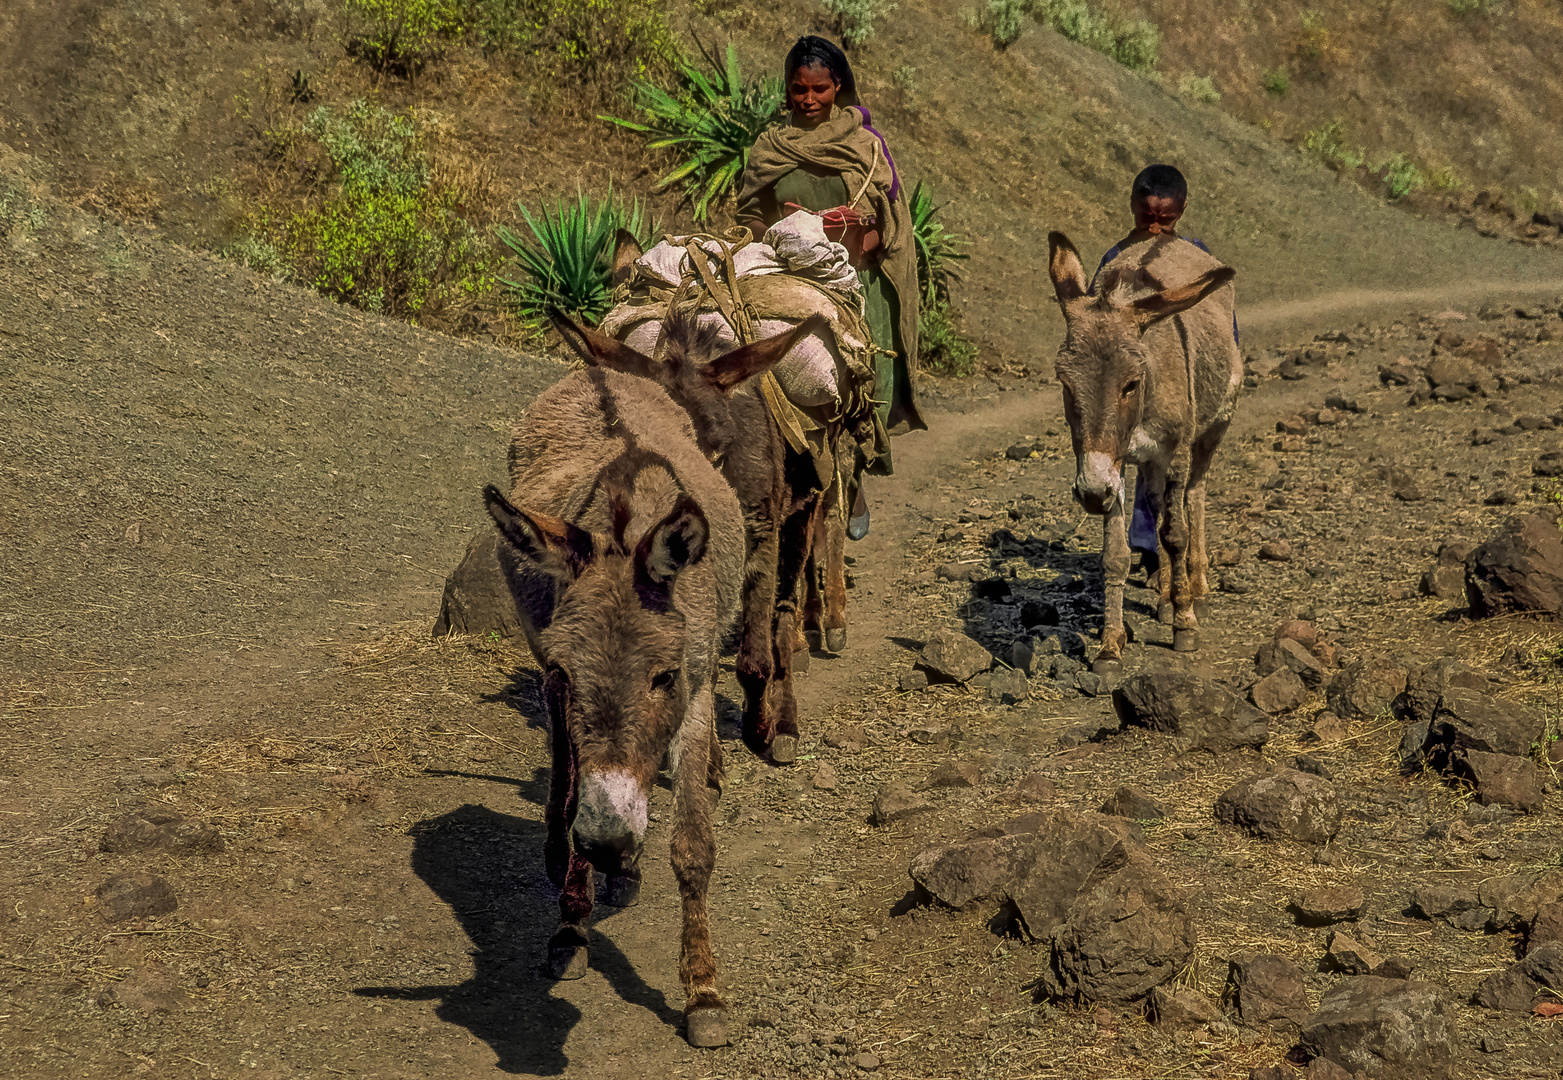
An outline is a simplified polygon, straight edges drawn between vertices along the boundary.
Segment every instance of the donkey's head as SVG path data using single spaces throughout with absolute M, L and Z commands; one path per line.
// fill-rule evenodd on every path
M 555 740 L 567 740 L 577 802 L 572 825 L 573 848 L 604 872 L 620 873 L 635 866 L 646 827 L 648 798 L 660 764 L 689 702 L 689 682 L 682 670 L 686 633 L 684 617 L 671 604 L 675 580 L 706 555 L 709 528 L 701 508 L 685 494 L 658 522 L 636 521 L 624 496 L 612 496 L 613 535 L 596 535 L 562 520 L 513 506 L 492 484 L 484 490 L 485 503 L 521 576 L 543 583 L 552 600 L 534 611 L 534 646 L 545 669 L 544 694 Z
M 1085 274 L 1077 251 L 1064 234 L 1050 233 L 1050 274 L 1066 323 L 1066 337 L 1054 363 L 1078 464 L 1073 493 L 1088 513 L 1105 514 L 1123 498 L 1122 470 L 1132 431 L 1139 425 L 1152 398 L 1155 371 L 1151 349 L 1142 337 L 1154 323 L 1190 308 L 1235 276 L 1235 271 L 1225 267 L 1212 270 L 1190 284 L 1130 300 L 1113 288 L 1103 288 L 1100 297 L 1088 295 Z
M 787 332 L 723 352 L 716 327 L 702 324 L 693 316 L 671 311 L 663 323 L 659 358 L 648 357 L 614 339 L 559 318 L 555 325 L 563 338 L 585 363 L 655 380 L 690 415 L 700 448 L 713 462 L 726 454 L 740 434 L 731 412 L 730 400 L 733 390 L 746 379 L 764 372 L 784 357 L 803 337 L 824 332 L 830 323 L 822 316 L 812 316 Z M 629 267 L 642 252 L 634 239 L 621 229 L 613 266 L 615 283 L 627 277 Z

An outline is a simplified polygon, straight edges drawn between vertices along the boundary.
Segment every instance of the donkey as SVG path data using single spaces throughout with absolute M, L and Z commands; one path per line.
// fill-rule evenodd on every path
M 690 415 L 653 382 L 598 367 L 575 372 L 541 394 L 514 428 L 509 449 L 510 495 L 488 485 L 484 500 L 501 536 L 500 559 L 528 642 L 544 672 L 543 695 L 550 723 L 552 766 L 544 857 L 549 877 L 560 890 L 561 925 L 548 943 L 547 969 L 555 979 L 579 978 L 586 972 L 594 867 L 607 875 L 607 902 L 626 907 L 638 898 L 649 795 L 665 756 L 671 763 L 673 799 L 671 858 L 684 908 L 679 972 L 686 991 L 687 1038 L 696 1047 L 726 1043 L 725 1006 L 718 992 L 705 903 L 715 858 L 709 789 L 720 790 L 722 772 L 714 700 L 719 650 L 740 609 L 745 556 L 745 522 L 737 498 L 695 442 Z M 668 353 L 704 365 L 717 384 L 732 384 L 765 369 L 788 350 L 791 340 L 766 340 L 712 358 L 691 323 L 670 320 Z
M 1158 521 L 1160 618 L 1173 624 L 1176 651 L 1198 650 L 1197 606 L 1207 607 L 1205 512 L 1206 477 L 1214 454 L 1233 417 L 1242 376 L 1242 360 L 1234 339 L 1235 273 L 1198 248 L 1175 237 L 1156 238 L 1128 249 L 1102 272 L 1099 296 L 1089 295 L 1079 254 L 1065 235 L 1050 233 L 1050 274 L 1066 323 L 1066 336 L 1055 365 L 1077 462 L 1073 493 L 1087 512 L 1104 515 L 1105 614 L 1101 648 L 1094 663 L 1109 667 L 1120 660 L 1126 641 L 1121 607 L 1130 558 L 1125 526 L 1124 464 L 1135 463 L 1146 481 Z

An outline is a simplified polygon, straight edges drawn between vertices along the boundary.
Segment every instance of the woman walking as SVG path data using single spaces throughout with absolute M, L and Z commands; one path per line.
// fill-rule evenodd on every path
M 853 73 L 844 53 L 829 40 L 805 35 L 788 52 L 783 70 L 790 123 L 765 131 L 751 149 L 739 199 L 737 219 L 758 238 L 775 223 L 802 208 L 823 217 L 829 238 L 844 244 L 865 292 L 866 319 L 877 350 L 874 395 L 880 423 L 889 434 L 927 429 L 917 406 L 915 388 L 919 292 L 912 227 L 888 143 L 870 124 L 869 112 L 858 103 Z M 880 439 L 886 450 L 874 461 L 859 461 L 855 467 L 848 535 L 857 540 L 868 534 L 869 516 L 861 482 L 865 470 L 886 476 L 893 471 L 887 440 Z

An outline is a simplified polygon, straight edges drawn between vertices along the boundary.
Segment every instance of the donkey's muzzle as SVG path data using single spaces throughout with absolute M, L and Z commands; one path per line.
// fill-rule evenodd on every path
M 572 842 L 575 852 L 605 874 L 618 875 L 634 868 L 638 860 L 647 820 L 647 797 L 637 781 L 626 772 L 586 774 L 581 781 L 576 814 L 572 827 Z
M 1111 455 L 1099 452 L 1086 452 L 1079 457 L 1074 487 L 1075 498 L 1088 513 L 1100 515 L 1109 513 L 1123 497 L 1123 482 L 1120 468 Z

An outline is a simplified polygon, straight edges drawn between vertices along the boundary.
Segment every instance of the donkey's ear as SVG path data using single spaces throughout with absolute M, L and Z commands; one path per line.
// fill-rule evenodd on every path
M 1079 299 L 1087 294 L 1087 285 L 1083 267 L 1078 251 L 1062 232 L 1049 232 L 1049 272 L 1060 304 Z
M 648 607 L 658 611 L 668 611 L 674 581 L 680 572 L 699 562 L 706 553 L 709 536 L 709 527 L 706 517 L 696 502 L 685 494 L 677 502 L 671 511 L 640 540 L 635 553 L 635 583 L 642 602 Z
M 643 248 L 633 235 L 627 230 L 620 228 L 616 233 L 615 249 L 611 266 L 611 282 L 615 288 L 629 279 L 633 264 L 643 253 Z
M 660 366 L 656 361 L 612 337 L 587 328 L 558 313 L 553 316 L 553 325 L 565 342 L 589 366 L 597 366 L 654 379 Z
M 707 379 L 720 390 L 729 390 L 748 378 L 767 370 L 787 355 L 800 340 L 814 334 L 823 335 L 830 327 L 829 320 L 816 313 L 788 331 L 729 351 L 711 362 L 705 369 Z
M 594 555 L 594 544 L 590 532 L 557 518 L 516 508 L 494 485 L 486 485 L 483 494 L 486 506 L 503 539 L 509 543 L 523 559 L 555 577 L 573 580 L 591 563 Z
M 1188 285 L 1164 290 L 1135 301 L 1132 306 L 1134 316 L 1140 327 L 1142 333 L 1160 320 L 1187 310 L 1197 304 L 1212 292 L 1231 281 L 1237 272 L 1231 267 L 1220 267 L 1206 273 Z

